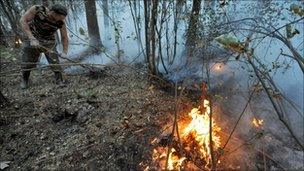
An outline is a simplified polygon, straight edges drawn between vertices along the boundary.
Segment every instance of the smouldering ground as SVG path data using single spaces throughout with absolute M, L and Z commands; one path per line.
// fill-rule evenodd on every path
M 154 148 L 150 143 L 154 138 L 159 137 L 171 123 L 175 105 L 174 95 L 160 90 L 152 86 L 146 73 L 140 73 L 128 68 L 110 67 L 106 69 L 106 75 L 101 74 L 98 78 L 86 75 L 64 75 L 68 85 L 62 89 L 53 83 L 53 74 L 50 70 L 33 72 L 31 88 L 27 90 L 20 90 L 20 77 L 13 70 L 18 69 L 18 61 L 2 61 L 1 73 L 13 72 L 8 75 L 1 77 L 1 91 L 10 100 L 11 104 L 0 108 L 0 161 L 10 161 L 8 170 L 59 169 L 68 170 L 72 169 L 129 170 L 138 170 L 142 169 L 139 164 L 151 161 L 151 154 Z M 220 168 L 237 169 L 255 169 L 302 168 L 303 151 L 299 150 L 285 129 L 275 116 L 273 111 L 262 92 L 258 92 L 253 98 L 252 106 L 247 110 L 229 144 L 221 161 Z M 240 93 L 229 93 L 231 88 L 236 86 L 225 82 L 224 86 L 212 91 L 220 96 L 214 97 L 214 115 L 216 123 L 222 128 L 221 137 L 221 143 L 224 144 L 246 102 L 247 97 Z M 180 100 L 179 110 L 181 118 L 185 118 L 192 107 L 197 107 L 193 99 L 183 96 Z M 258 116 L 265 120 L 263 127 L 258 129 L 253 126 L 251 122 L 253 115 Z M 256 133 L 260 136 L 247 143 Z M 198 91 L 195 96 L 200 96 Z M 237 147 L 238 151 L 233 152 Z M 259 108 L 250 108 L 256 106 Z
M 102 170 L 138 170 L 138 164 L 149 156 L 151 148 L 149 142 L 157 135 L 164 124 L 170 122 L 174 105 L 174 96 L 156 89 L 148 82 L 146 74 L 140 74 L 129 69 L 117 68 L 107 69 L 108 76 L 103 76 L 99 78 L 93 78 L 85 75 L 71 76 L 65 76 L 68 83 L 66 87 L 60 88 L 53 83 L 53 73 L 49 71 L 36 71 L 31 75 L 32 85 L 27 91 L 19 89 L 20 77 L 16 76 L 6 76 L 1 78 L 3 94 L 10 99 L 11 104 L 0 109 L 0 154 L 0 161 L 11 161 L 7 170 L 28 169 L 72 169 L 98 168 Z M 16 63 L 7 63 L 2 67 L 1 72 L 9 71 L 18 67 Z

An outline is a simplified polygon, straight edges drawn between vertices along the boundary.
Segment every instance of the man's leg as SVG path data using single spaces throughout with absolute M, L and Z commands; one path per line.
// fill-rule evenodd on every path
M 28 88 L 29 84 L 29 79 L 30 73 L 33 68 L 35 68 L 39 58 L 40 54 L 40 50 L 37 48 L 32 47 L 28 45 L 25 45 L 22 50 L 21 60 L 21 64 L 22 76 L 21 88 L 24 89 Z
M 51 63 L 51 68 L 53 71 L 55 75 L 55 79 L 56 83 L 57 84 L 61 87 L 65 86 L 64 82 L 63 81 L 62 73 L 62 69 L 60 65 L 59 64 L 59 59 L 58 55 L 59 55 L 56 50 L 53 50 L 56 48 L 52 48 L 53 52 L 45 52 L 45 54 L 46 58 L 49 63 L 50 65 Z

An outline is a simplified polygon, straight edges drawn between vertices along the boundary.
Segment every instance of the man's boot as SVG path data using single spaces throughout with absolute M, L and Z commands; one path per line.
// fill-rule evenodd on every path
M 20 87 L 21 85 L 21 89 L 27 89 L 29 86 L 29 81 L 30 71 L 23 71 L 22 74 L 22 78 L 21 83 Z
M 62 73 L 60 72 L 55 72 L 55 80 L 57 85 L 59 85 L 59 87 L 64 87 L 65 85 L 64 81 L 63 80 Z

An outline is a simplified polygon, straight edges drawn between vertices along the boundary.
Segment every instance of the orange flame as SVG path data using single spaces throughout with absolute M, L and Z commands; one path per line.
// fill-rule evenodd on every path
M 18 38 L 15 42 L 16 45 L 22 44 L 22 42 L 20 38 Z
M 202 108 L 193 108 L 188 114 L 191 118 L 190 123 L 186 124 L 179 123 L 180 127 L 180 133 L 181 143 L 184 149 L 189 152 L 189 151 L 194 150 L 192 146 L 194 143 L 198 150 L 196 151 L 199 155 L 201 159 L 205 161 L 206 163 L 205 167 L 210 164 L 211 160 L 210 141 L 210 131 L 209 127 L 210 121 L 210 105 L 209 101 L 205 99 L 203 102 L 203 110 L 198 110 Z M 186 157 L 179 156 L 177 151 L 172 147 L 169 153 L 168 158 L 167 169 L 166 167 L 167 153 L 168 147 L 158 147 L 153 150 L 152 158 L 156 168 L 163 170 L 180 170 L 185 163 Z M 220 138 L 218 134 L 221 128 L 215 124 L 214 120 L 212 120 L 212 133 L 213 147 L 216 151 L 220 146 Z M 156 140 L 154 139 L 151 143 L 155 144 Z M 152 167 L 146 167 L 147 171 Z
M 252 124 L 253 123 L 255 127 L 259 127 L 262 126 L 264 121 L 261 119 L 259 119 L 253 118 Z
M 220 63 L 216 63 L 215 65 L 214 63 L 213 70 L 216 72 L 221 72 L 224 68 L 224 64 Z
M 167 169 L 170 170 L 176 170 L 176 168 L 180 168 L 183 162 L 186 158 L 184 157 L 180 158 L 174 153 L 177 151 L 173 148 L 171 148 L 168 159 L 168 165 Z
M 205 160 L 207 165 L 209 164 L 211 160 L 210 141 L 210 135 L 209 137 L 210 132 L 209 125 L 210 119 L 209 114 L 210 116 L 210 109 L 209 102 L 208 100 L 204 100 L 204 104 L 203 104 L 205 109 L 203 114 L 198 108 L 193 108 L 189 114 L 192 118 L 192 120 L 188 126 L 183 130 L 182 131 L 181 137 L 187 141 L 188 141 L 189 137 L 193 137 L 198 145 L 201 158 Z M 216 125 L 213 119 L 212 124 L 212 138 L 214 146 L 214 149 L 218 149 L 220 146 L 220 137 L 218 136 L 218 132 L 222 129 Z

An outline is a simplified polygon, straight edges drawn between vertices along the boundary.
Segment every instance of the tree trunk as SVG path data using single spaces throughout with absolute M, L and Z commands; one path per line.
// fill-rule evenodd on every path
M 190 17 L 189 23 L 186 35 L 186 44 L 188 57 L 192 57 L 193 56 L 193 52 L 195 48 L 197 41 L 198 36 L 199 20 L 199 13 L 201 9 L 201 1 L 203 0 L 193 0 L 192 11 Z
M 90 41 L 90 46 L 93 47 L 94 50 L 99 51 L 102 46 L 101 38 L 100 36 L 98 23 L 96 11 L 96 7 L 95 0 L 85 0 L 85 7 L 86 13 L 87 25 Z
M 146 62 L 148 65 L 149 70 L 151 70 L 152 66 L 151 68 L 150 55 L 150 31 L 149 27 L 150 17 L 150 1 L 144 1 L 144 9 L 145 25 L 145 39 L 146 55 Z
M 151 67 L 152 74 L 156 75 L 158 74 L 157 70 L 158 71 L 156 64 L 156 38 L 155 40 L 156 33 L 155 35 L 156 31 L 157 18 L 158 14 L 157 12 L 158 4 L 158 0 L 154 0 L 153 3 L 152 8 L 152 12 L 150 25 L 151 33 L 151 57 L 152 69 Z
M 3 25 L 0 17 L 0 46 L 7 46 L 8 45 L 6 40 L 3 28 Z
M 104 25 L 106 29 L 109 25 L 109 13 L 108 4 L 108 0 L 103 0 L 102 7 L 103 7 L 104 19 Z
M 21 30 L 18 23 L 16 16 L 14 16 L 14 11 L 12 9 L 12 3 L 11 5 L 9 1 L 2 1 L 0 0 L 0 6 L 3 12 L 6 16 L 12 29 L 16 36 L 17 37 L 19 38 L 20 36 L 20 32 Z
M 174 29 L 174 38 L 173 49 L 173 53 L 171 58 L 169 58 L 169 64 L 172 65 L 175 59 L 176 55 L 177 47 L 177 43 L 178 27 L 180 20 L 180 16 L 182 13 L 182 9 L 184 3 L 186 3 L 182 0 L 177 0 L 175 7 L 174 16 L 174 26 L 173 31 Z

